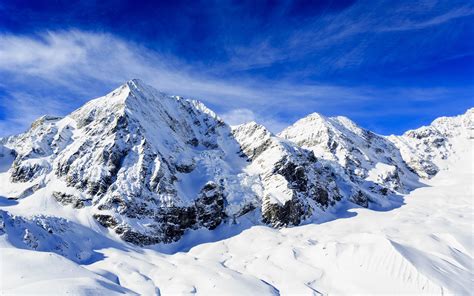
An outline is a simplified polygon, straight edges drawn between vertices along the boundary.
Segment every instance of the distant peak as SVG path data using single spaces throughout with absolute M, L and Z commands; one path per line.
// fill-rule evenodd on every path
M 326 117 L 325 116 L 319 113 L 315 112 L 314 112 L 310 114 L 305 117 L 307 119 L 324 119 L 325 121 Z
M 255 126 L 260 126 L 257 122 L 253 121 L 248 121 L 250 122 L 243 123 L 239 125 L 235 125 L 238 126 L 248 127 Z
M 33 128 L 34 128 L 44 123 L 51 122 L 56 122 L 62 119 L 64 117 L 46 115 L 44 115 L 34 121 L 31 126 Z
M 318 125 L 326 123 L 328 120 L 328 118 L 327 118 L 321 114 L 316 112 L 314 112 L 300 119 L 293 124 L 293 126 L 308 125 L 314 125 L 314 124 Z
M 233 125 L 232 128 L 234 130 L 242 130 L 255 129 L 263 127 L 254 121 L 249 121 L 251 122 L 241 123 L 243 124 Z
M 235 131 L 240 132 L 244 131 L 248 133 L 253 133 L 257 131 L 270 135 L 273 135 L 266 127 L 254 121 L 251 121 L 249 122 L 234 126 L 232 126 L 232 129 Z

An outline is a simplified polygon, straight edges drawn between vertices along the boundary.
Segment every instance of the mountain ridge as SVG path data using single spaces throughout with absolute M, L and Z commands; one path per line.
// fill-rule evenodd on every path
M 450 138 L 466 134 L 463 129 L 472 127 L 473 108 L 457 119 L 442 118 L 434 122 L 432 127 L 418 129 L 401 136 L 382 137 L 360 127 L 346 117 L 326 117 L 314 112 L 276 135 L 257 123 L 246 123 L 232 128 L 201 102 L 163 94 L 135 79 L 126 83 L 107 95 L 93 100 L 64 118 L 45 116 L 35 121 L 26 133 L 0 140 L 0 180 L 2 187 L 0 195 L 31 204 L 36 197 L 62 212 L 62 207 L 73 213 L 81 212 L 87 223 L 98 223 L 124 240 L 139 245 L 176 242 L 188 231 L 202 228 L 211 230 L 224 223 L 238 223 L 242 219 L 249 219 L 255 224 L 265 224 L 275 227 L 298 225 L 337 210 L 344 203 L 373 208 L 389 208 L 394 206 L 392 198 L 410 191 L 419 186 L 418 177 L 428 178 L 440 171 L 436 163 L 454 152 Z M 431 145 L 435 148 L 417 157 L 413 157 L 420 148 Z M 451 127 L 462 130 L 457 133 Z

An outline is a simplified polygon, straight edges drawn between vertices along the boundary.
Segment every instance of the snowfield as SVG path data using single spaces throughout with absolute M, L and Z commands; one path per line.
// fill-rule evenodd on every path
M 461 116 L 438 118 L 432 125 L 409 131 L 401 136 L 384 137 L 363 129 L 345 117 L 328 118 L 314 113 L 276 135 L 254 122 L 231 128 L 200 102 L 164 95 L 134 79 L 106 96 L 92 101 L 65 118 L 45 116 L 34 122 L 30 130 L 23 134 L 0 140 L 0 295 L 288 295 L 391 294 L 468 295 L 474 292 L 474 107 Z

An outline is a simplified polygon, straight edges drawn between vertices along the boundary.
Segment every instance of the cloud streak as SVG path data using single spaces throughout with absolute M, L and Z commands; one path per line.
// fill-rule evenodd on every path
M 256 112 L 263 111 L 270 106 L 286 104 L 288 108 L 297 108 L 306 102 L 302 98 L 310 96 L 319 96 L 321 100 L 313 102 L 314 106 L 334 103 L 324 100 L 339 97 L 349 99 L 363 99 L 352 90 L 334 86 L 296 85 L 283 81 L 275 84 L 264 80 L 250 82 L 243 79 L 238 83 L 209 76 L 205 72 L 195 69 L 139 46 L 107 34 L 100 34 L 77 31 L 63 32 L 49 32 L 39 36 L 14 36 L 6 35 L 0 36 L 0 71 L 8 74 L 9 79 L 18 85 L 28 86 L 30 90 L 35 88 L 34 82 L 39 84 L 36 88 L 43 88 L 46 84 L 67 89 L 80 97 L 93 93 L 90 86 L 98 83 L 112 87 L 132 78 L 139 77 L 148 83 L 166 92 L 199 98 L 225 112 L 242 107 L 252 107 Z M 44 101 L 57 102 L 54 98 L 57 94 L 52 93 L 50 97 L 45 97 L 36 101 L 30 98 L 28 105 L 40 112 L 46 111 L 55 112 L 62 109 L 69 111 L 68 104 L 77 107 L 77 102 L 69 102 L 58 108 L 43 108 Z M 17 119 L 21 110 L 11 99 L 4 99 L 2 106 L 10 115 L 7 119 L 16 125 L 22 125 Z M 16 102 L 23 106 L 22 95 L 11 93 L 10 98 L 17 98 Z M 260 114 L 264 122 L 271 120 Z M 27 123 L 32 118 L 24 118 Z
M 362 0 L 344 10 L 324 14 L 299 22 L 296 29 L 256 33 L 249 44 L 245 45 L 217 40 L 229 58 L 206 63 L 190 62 L 165 51 L 149 47 L 110 33 L 87 31 L 77 29 L 20 35 L 11 33 L 0 34 L 0 73 L 3 78 L 0 84 L 0 136 L 24 130 L 34 118 L 45 113 L 63 115 L 69 113 L 87 100 L 104 94 L 129 79 L 138 78 L 164 92 L 202 100 L 232 124 L 253 120 L 266 125 L 275 132 L 302 116 L 316 111 L 329 115 L 345 115 L 363 123 L 374 117 L 392 116 L 421 113 L 427 116 L 437 116 L 441 105 L 446 104 L 445 110 L 457 110 L 459 106 L 471 100 L 473 87 L 407 86 L 376 86 L 364 83 L 349 84 L 318 79 L 331 72 L 335 78 L 357 68 L 361 69 L 357 74 L 380 70 L 388 72 L 392 64 L 397 63 L 395 69 L 421 68 L 425 60 L 447 61 L 461 53 L 446 50 L 438 37 L 454 30 L 448 24 L 459 19 L 471 17 L 474 9 L 467 4 L 450 8 L 447 2 L 427 1 L 425 6 L 401 5 L 386 3 L 368 5 Z M 414 38 L 410 35 L 399 35 L 406 31 L 415 31 L 414 36 L 429 35 L 425 38 Z M 380 125 L 374 128 L 380 132 L 389 131 Z M 432 36 L 422 30 L 434 30 L 438 32 Z
M 294 63 L 301 60 L 308 60 L 308 56 L 316 57 L 311 73 L 317 72 L 324 73 L 369 64 L 384 64 L 409 58 L 415 60 L 439 52 L 435 45 L 446 35 L 438 33 L 439 29 L 449 31 L 453 29 L 445 26 L 451 21 L 474 16 L 474 5 L 467 3 L 458 3 L 447 1 L 424 1 L 409 2 L 379 1 L 375 2 L 365 1 L 358 1 L 357 3 L 338 13 L 330 13 L 303 21 L 289 34 L 284 30 L 278 30 L 267 33 L 263 38 L 259 38 L 252 43 L 236 47 L 232 43 L 228 49 L 231 59 L 225 71 L 257 69 L 278 63 Z M 398 50 L 390 49 L 391 55 L 386 59 L 387 49 L 382 45 L 391 39 L 400 39 L 398 34 L 403 32 L 410 34 L 410 38 L 397 43 Z M 425 46 L 418 48 L 412 46 L 422 39 Z M 412 54 L 408 56 L 405 48 L 410 48 Z M 405 62 L 410 65 L 410 60 Z

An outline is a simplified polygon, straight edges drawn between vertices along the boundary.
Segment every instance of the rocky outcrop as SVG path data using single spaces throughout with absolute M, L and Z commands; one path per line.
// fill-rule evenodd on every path
M 118 224 L 117 220 L 112 217 L 111 215 L 101 214 L 93 214 L 93 218 L 100 224 L 105 227 L 110 228 L 115 228 Z
M 74 195 L 55 191 L 52 194 L 55 200 L 61 204 L 65 206 L 70 205 L 74 208 L 79 209 L 84 207 L 85 205 L 84 201 Z
M 265 198 L 263 202 L 262 211 L 262 221 L 265 223 L 274 227 L 282 227 L 299 225 L 302 221 L 310 215 L 310 211 L 309 208 L 305 207 L 298 198 L 292 198 L 291 200 L 287 200 L 283 205 L 275 203 L 271 203 L 269 198 Z
M 366 208 L 370 205 L 369 204 L 370 199 L 368 195 L 361 190 L 356 188 L 350 198 L 350 202 L 351 201 L 360 206 Z
M 211 230 L 216 228 L 227 216 L 225 212 L 225 199 L 222 187 L 213 182 L 208 182 L 202 189 L 199 196 L 195 202 L 196 214 L 197 224 Z
M 53 252 L 65 257 L 78 263 L 87 263 L 96 254 L 92 250 L 100 245 L 104 243 L 104 239 L 91 229 L 62 218 L 39 215 L 28 218 L 12 215 L 5 211 L 0 210 L 0 236 L 7 235 L 4 239 L 17 248 L 34 250 L 38 251 Z M 80 233 L 82 237 L 88 239 L 79 240 L 76 238 Z
M 292 225 L 298 225 L 303 221 L 311 216 L 316 208 L 323 209 L 333 205 L 342 198 L 335 181 L 335 174 L 329 167 L 325 167 L 316 159 L 313 152 L 290 145 L 272 134 L 262 126 L 255 123 L 250 123 L 234 128 L 233 133 L 242 148 L 242 152 L 250 161 L 249 168 L 258 173 L 262 177 L 263 195 L 261 210 L 262 210 L 262 222 L 277 227 Z

